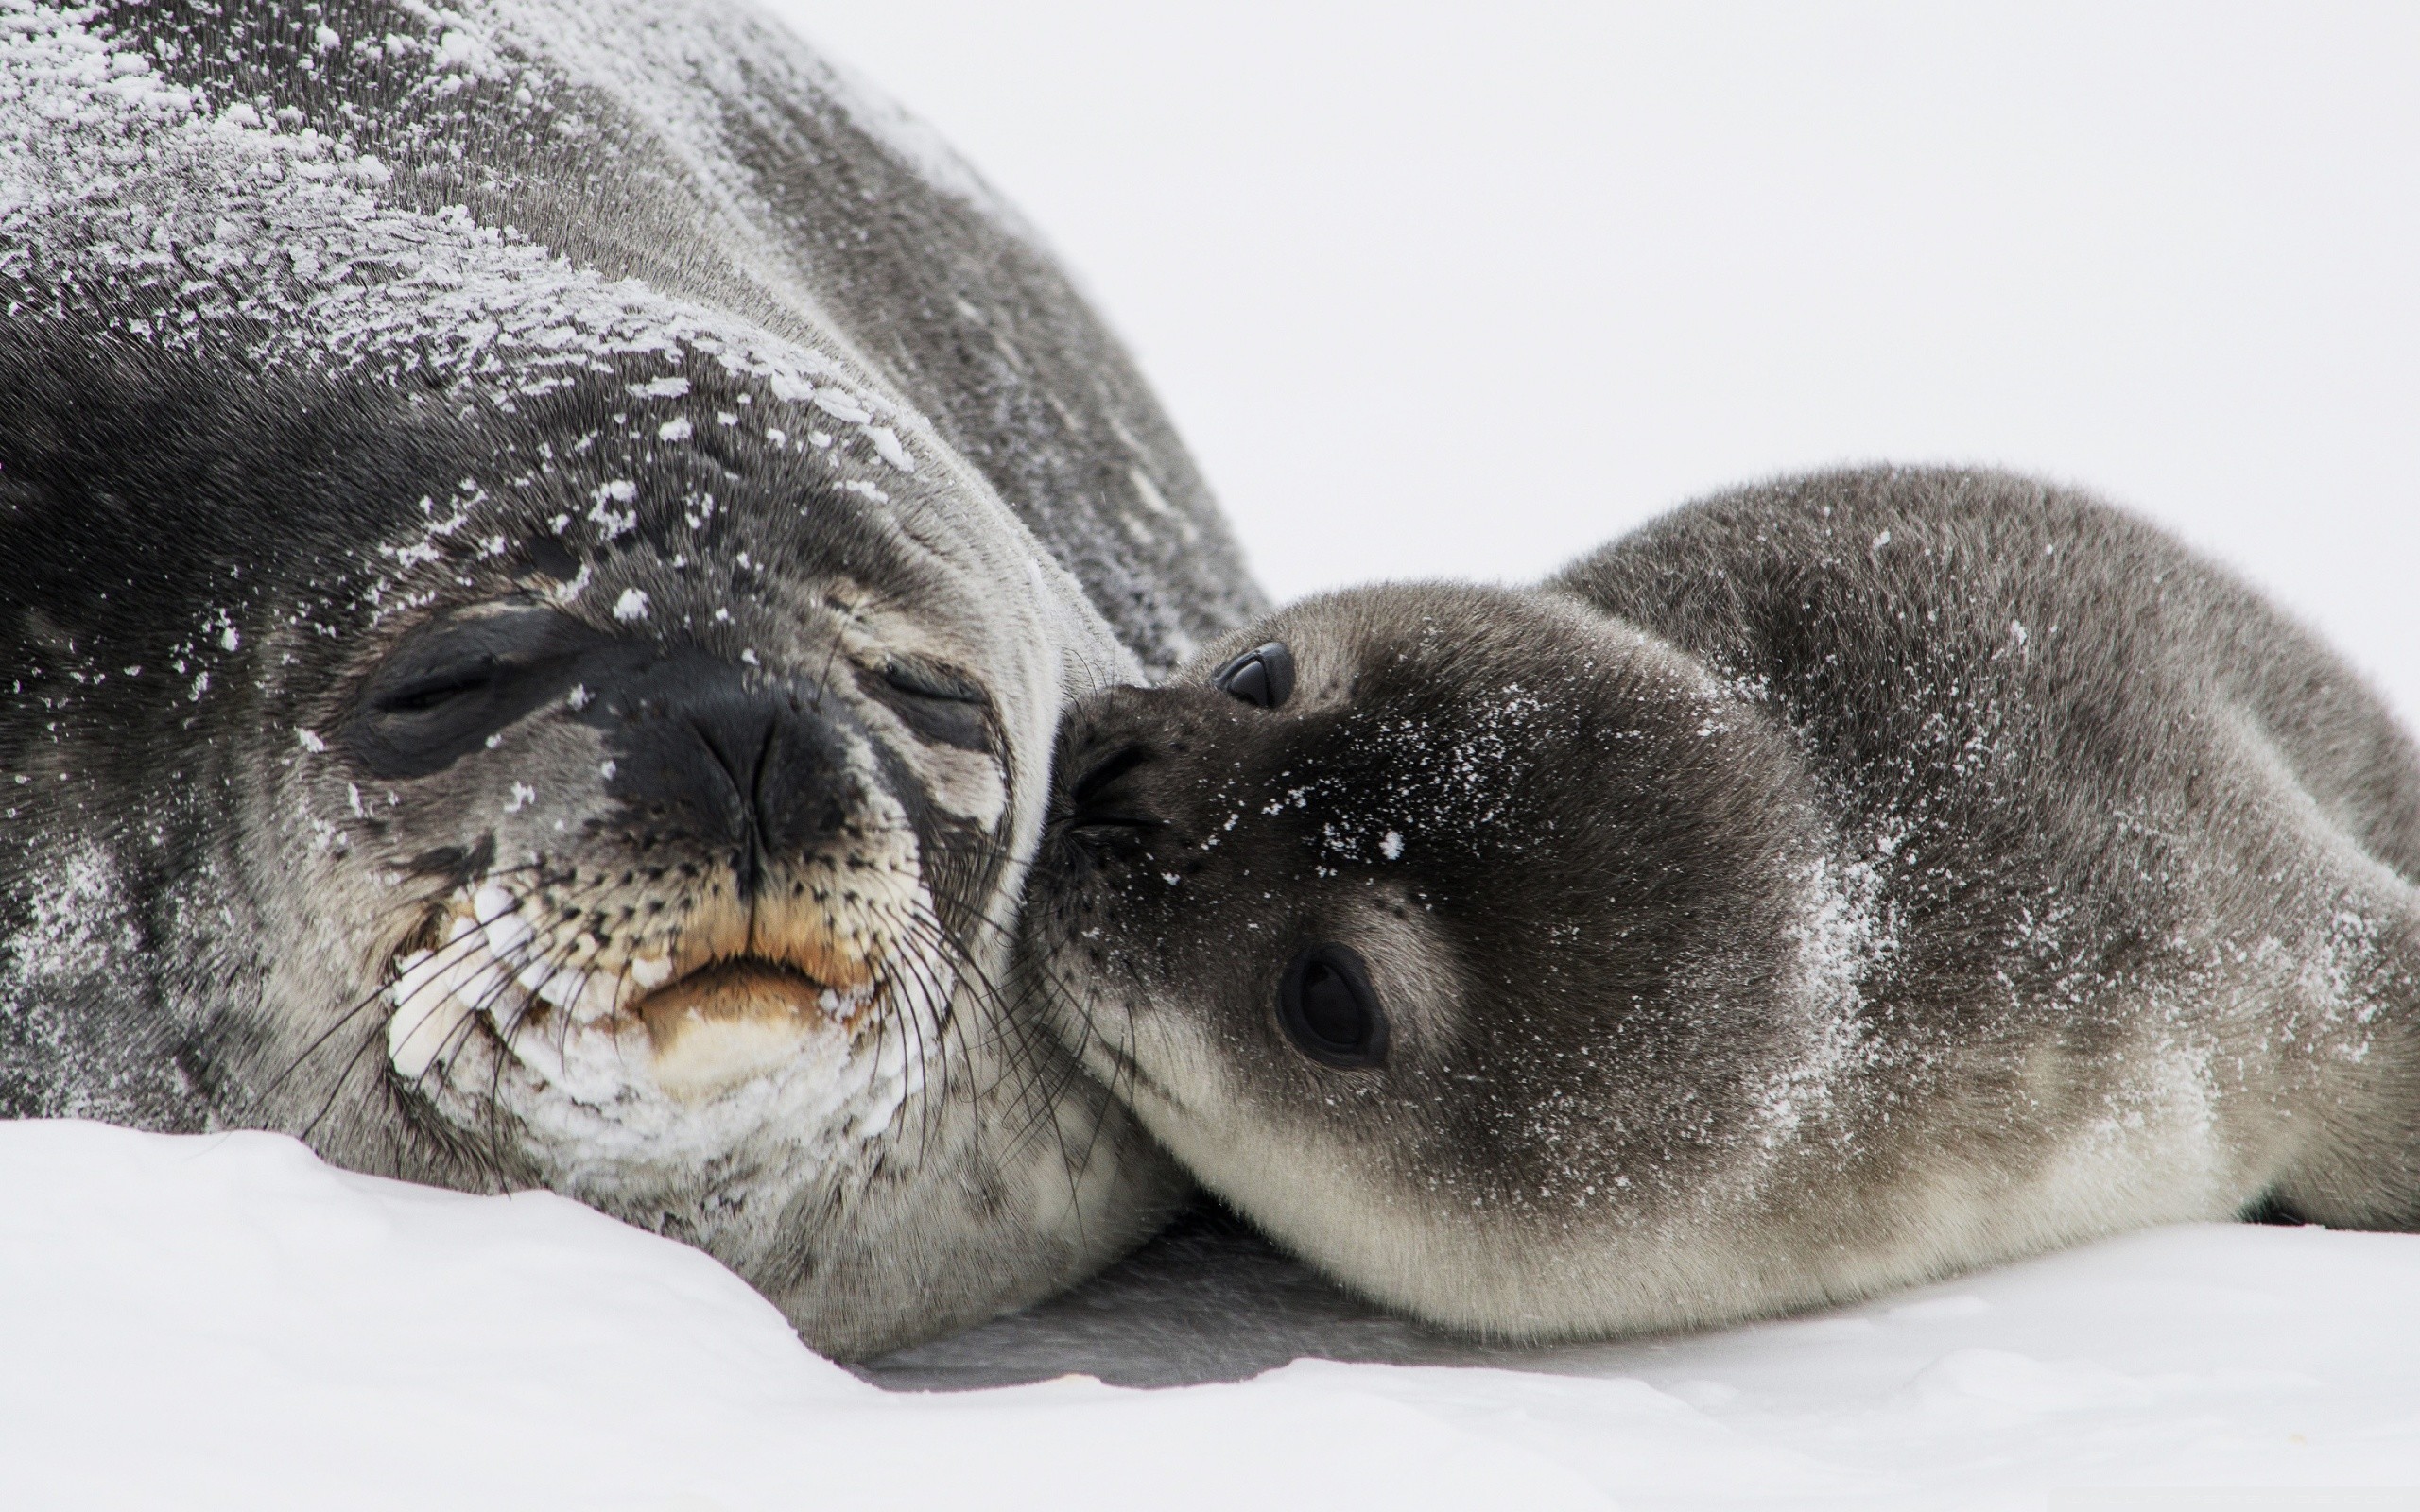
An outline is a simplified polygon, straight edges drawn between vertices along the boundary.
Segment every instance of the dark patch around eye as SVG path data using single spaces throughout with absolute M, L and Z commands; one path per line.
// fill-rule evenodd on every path
M 920 662 L 897 659 L 878 672 L 858 670 L 860 688 L 887 707 L 922 740 L 962 749 L 983 751 L 992 748 L 988 698 L 978 686 L 954 673 Z
M 987 702 L 980 687 L 953 672 L 919 661 L 894 660 L 884 668 L 882 677 L 892 688 L 923 697 L 977 704 Z
M 487 738 L 568 689 L 583 653 L 608 644 L 608 638 L 550 610 L 527 609 L 438 624 L 407 640 L 369 677 L 337 736 L 350 755 L 371 775 L 406 780 L 431 775 L 484 745 Z
M 416 713 L 428 711 L 451 698 L 488 688 L 495 679 L 497 664 L 493 654 L 482 654 L 463 663 L 441 669 L 421 679 L 380 696 L 377 704 L 382 711 Z

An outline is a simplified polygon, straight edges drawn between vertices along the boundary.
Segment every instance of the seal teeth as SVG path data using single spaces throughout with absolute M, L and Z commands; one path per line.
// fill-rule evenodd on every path
M 508 1015 L 517 1019 L 518 1003 L 507 1004 L 499 1001 L 509 979 L 503 967 L 491 958 L 477 961 L 455 988 L 455 994 L 467 1005 L 484 1011 L 502 1027 L 506 1024 Z
M 397 979 L 389 988 L 391 998 L 399 1006 L 408 1004 L 446 976 L 448 969 L 435 951 L 415 951 L 400 958 L 397 963 L 401 970 Z
M 563 1086 L 567 1079 L 563 1057 L 549 1036 L 541 1031 L 510 1036 L 509 1043 L 512 1055 L 533 1073 L 552 1084 Z
M 510 1051 L 524 1067 L 574 1100 L 594 1107 L 610 1106 L 621 1093 L 624 1063 L 618 1051 L 592 1037 L 552 1033 L 544 1025 L 533 1025 L 526 1032 L 510 1037 Z
M 628 1034 L 648 1036 L 657 1080 L 676 1098 L 723 1088 L 733 1075 L 755 1076 L 790 1057 L 814 1019 L 847 1029 L 879 990 L 869 960 L 859 964 L 869 979 L 830 981 L 835 963 L 812 952 L 781 966 L 749 958 L 726 965 L 677 942 L 649 941 L 635 954 L 628 941 L 601 939 L 566 916 L 561 926 L 535 902 L 492 881 L 453 896 L 443 909 L 441 945 L 395 957 L 388 1034 L 390 1061 L 405 1078 L 449 1074 L 469 1043 L 482 1057 L 493 1051 L 578 1102 L 602 1108 L 626 1095 L 631 1084 Z M 634 1005 L 676 982 L 692 966 L 708 971 L 693 997 L 642 1011 Z M 493 1028 L 493 1046 L 464 1033 L 470 1022 Z M 676 1041 L 688 1048 L 666 1058 L 666 1047 Z

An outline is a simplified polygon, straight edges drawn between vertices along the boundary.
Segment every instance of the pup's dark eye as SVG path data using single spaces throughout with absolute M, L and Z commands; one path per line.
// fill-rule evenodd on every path
M 1305 949 L 1291 961 L 1281 982 L 1278 1003 L 1278 1022 L 1299 1050 L 1318 1063 L 1342 1069 L 1371 1068 L 1384 1063 L 1388 1045 L 1388 1023 L 1361 957 L 1347 946 L 1324 942 Z
M 1282 706 L 1289 696 L 1294 682 L 1293 660 L 1288 646 L 1281 642 L 1270 642 L 1229 662 L 1217 670 L 1210 679 L 1215 687 L 1242 701 L 1266 709 Z

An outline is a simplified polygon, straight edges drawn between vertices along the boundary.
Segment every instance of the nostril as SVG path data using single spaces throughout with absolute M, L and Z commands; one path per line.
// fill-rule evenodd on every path
M 1075 782 L 1069 792 L 1070 802 L 1080 810 L 1121 778 L 1153 759 L 1151 753 L 1141 746 L 1129 746 L 1112 753 L 1093 765 Z
M 1149 806 L 1138 802 L 1137 796 L 1120 785 L 1123 779 L 1155 758 L 1152 752 L 1139 746 L 1129 746 L 1110 754 L 1084 771 L 1070 787 L 1068 822 L 1074 830 L 1142 830 L 1163 828 L 1167 821 L 1139 811 Z
M 786 688 L 764 688 L 725 664 L 697 655 L 664 659 L 612 685 L 612 692 L 632 707 L 645 706 L 648 715 L 614 730 L 614 798 L 635 813 L 657 813 L 706 856 L 730 859 L 742 896 L 749 896 L 777 871 L 825 850 L 857 811 L 857 803 L 879 781 L 851 766 L 846 728 L 815 712 L 792 713 Z

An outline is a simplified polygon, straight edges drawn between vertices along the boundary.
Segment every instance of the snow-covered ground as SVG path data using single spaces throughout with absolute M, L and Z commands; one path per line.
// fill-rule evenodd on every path
M 2420 1237 L 2213 1225 L 2152 1232 L 1823 1315 L 1685 1339 L 1490 1357 L 1371 1316 L 1224 1234 L 1165 1245 L 1097 1295 L 926 1356 L 924 1376 L 1018 1375 L 1053 1358 L 1111 1377 L 1193 1374 L 1214 1383 L 1154 1392 L 1070 1378 L 958 1393 L 884 1391 L 807 1352 L 772 1309 L 708 1258 L 546 1194 L 471 1198 L 337 1172 L 277 1135 L 152 1136 L 82 1123 L 0 1125 L 0 1504 L 14 1508 L 877 1508 L 1614 1507 L 1635 1509 L 2414 1506 L 2413 1499 L 2083 1500 L 2056 1488 L 2388 1486 L 2420 1482 Z M 1346 1359 L 1429 1363 L 1278 1363 L 1305 1344 Z
M 1882 456 L 2005 462 L 2095 485 L 2227 557 L 2320 625 L 2420 716 L 2420 9 L 2404 4 L 1828 6 L 1236 4 L 785 0 L 782 10 L 942 128 L 1066 254 L 1139 351 L 1278 594 L 1379 576 L 1529 576 L 1694 491 L 1783 468 Z M 1691 1338 L 1520 1355 L 1475 1350 L 1374 1315 L 1228 1231 L 1180 1234 L 1079 1296 L 856 1376 L 807 1353 L 770 1308 L 707 1258 L 546 1195 L 472 1199 L 346 1175 L 268 1135 L 170 1139 L 76 1125 L 0 1125 L 0 1507 L 856 1507 L 1521 1506 L 1525 1508 L 2420 1506 L 2420 1495 L 2059 1498 L 2061 1486 L 2420 1486 L 2420 1237 L 2214 1226 L 2149 1233 L 1831 1314 Z

